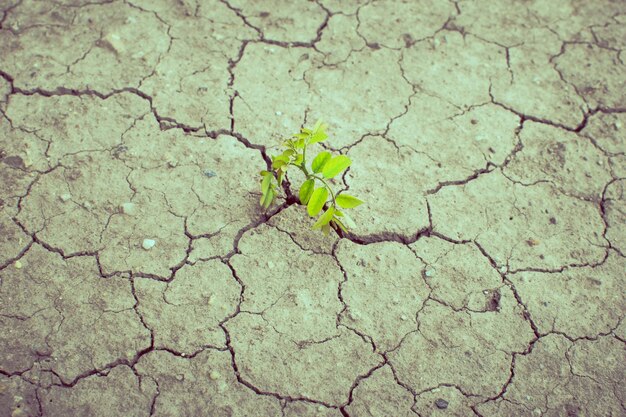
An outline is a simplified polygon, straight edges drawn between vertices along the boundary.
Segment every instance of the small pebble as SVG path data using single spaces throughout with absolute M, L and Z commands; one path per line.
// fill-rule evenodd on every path
M 220 378 L 221 376 L 221 374 L 217 371 L 211 371 L 210 375 L 209 375 L 211 380 L 216 380 Z
M 616 131 L 617 130 L 621 129 L 622 125 L 623 124 L 619 121 L 617 121 L 614 123 L 614 127 Z
M 103 39 L 103 43 L 106 45 L 116 53 L 119 54 L 125 52 L 127 48 L 127 44 L 122 40 L 121 36 L 115 33 L 108 33 Z
M 142 245 L 142 246 L 145 250 L 149 250 L 156 245 L 156 241 L 152 239 L 144 239 Z
M 60 198 L 61 201 L 65 202 L 69 201 L 72 197 L 71 194 L 67 193 L 65 193 L 61 195 Z
M 506 266 L 501 266 L 500 268 L 500 272 L 503 273 L 505 273 L 507 270 Z
M 204 172 L 203 172 L 206 177 L 211 178 L 217 176 L 216 172 L 209 170 L 204 170 Z
M 274 113 L 278 116 L 281 116 L 282 114 L 282 112 L 281 111 L 277 111 Z
M 268 261 L 267 264 L 267 265 L 269 268 L 273 268 L 274 267 L 274 263 L 272 261 Z
M 135 214 L 136 214 L 136 208 L 135 204 L 130 202 L 127 202 L 122 204 L 120 208 L 122 213 L 131 216 Z
M 14 267 L 17 269 L 21 269 L 23 265 L 20 260 L 17 260 L 16 262 L 15 260 Z
M 429 269 L 425 271 L 425 275 L 426 277 L 430 277 L 434 276 L 435 271 L 433 270 L 435 269 Z
M 92 208 L 92 204 L 88 201 L 86 201 L 83 203 L 83 207 L 88 210 Z
M 407 316 L 405 315 L 403 315 L 399 318 L 403 321 L 406 321 L 407 320 Z
M 436 407 L 440 409 L 445 409 L 447 408 L 449 403 L 445 400 L 440 398 L 439 400 L 438 398 L 435 402 Z

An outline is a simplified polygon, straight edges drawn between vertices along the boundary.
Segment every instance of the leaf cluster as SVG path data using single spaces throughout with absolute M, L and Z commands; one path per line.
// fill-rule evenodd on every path
M 332 225 L 345 231 L 355 226 L 350 217 L 342 209 L 350 209 L 358 206 L 364 202 L 355 197 L 342 192 L 336 195 L 330 186 L 328 181 L 345 171 L 351 164 L 351 160 L 345 155 L 334 156 L 328 151 L 319 152 L 308 166 L 306 159 L 306 152 L 309 145 L 321 142 L 328 138 L 326 131 L 327 125 L 321 121 L 317 121 L 313 128 L 304 127 L 282 143 L 285 149 L 281 154 L 272 157 L 271 170 L 260 171 L 262 196 L 259 203 L 267 209 L 272 203 L 289 167 L 293 166 L 302 171 L 306 178 L 300 187 L 298 195 L 301 204 L 306 205 L 309 216 L 316 217 L 326 208 L 311 228 L 320 230 L 328 236 Z

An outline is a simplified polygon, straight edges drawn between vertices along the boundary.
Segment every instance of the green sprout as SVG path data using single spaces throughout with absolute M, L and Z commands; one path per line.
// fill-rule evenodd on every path
M 359 199 L 342 192 L 335 194 L 327 182 L 340 174 L 351 165 L 351 160 L 345 155 L 332 156 L 330 152 L 324 151 L 318 153 L 312 161 L 310 167 L 307 167 L 306 156 L 307 146 L 324 141 L 328 136 L 325 131 L 328 126 L 319 120 L 312 129 L 304 128 L 282 143 L 286 149 L 279 156 L 272 156 L 271 171 L 260 171 L 262 196 L 259 203 L 266 209 L 272 204 L 277 192 L 277 188 L 281 186 L 286 172 L 289 166 L 294 166 L 301 170 L 306 178 L 300 187 L 299 194 L 300 203 L 307 206 L 308 215 L 315 218 L 326 205 L 327 209 L 319 217 L 311 229 L 320 229 L 325 235 L 329 234 L 332 224 L 346 232 L 355 226 L 348 214 L 338 209 L 348 209 L 356 207 L 364 202 Z

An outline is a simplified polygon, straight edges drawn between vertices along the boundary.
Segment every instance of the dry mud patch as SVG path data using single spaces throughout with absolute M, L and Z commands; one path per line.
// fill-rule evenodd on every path
M 626 6 L 622 0 L 534 2 L 467 0 L 438 2 L 331 0 L 285 2 L 128 0 L 86 1 L 0 0 L 0 417 L 9 416 L 494 416 L 621 416 L 626 414 L 626 319 L 626 95 Z M 273 208 L 260 209 L 258 171 L 266 167 L 282 138 L 319 118 L 329 123 L 330 141 L 314 147 L 347 154 L 354 164 L 332 184 L 366 201 L 353 212 L 357 227 L 349 233 L 324 235 L 309 229 L 313 223 L 295 197 L 303 177 L 291 172 Z

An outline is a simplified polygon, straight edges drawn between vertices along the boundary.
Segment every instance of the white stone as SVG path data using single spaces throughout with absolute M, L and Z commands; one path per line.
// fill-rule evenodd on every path
M 67 193 L 65 193 L 61 195 L 60 198 L 61 201 L 65 202 L 69 201 L 72 197 L 71 194 Z
M 213 370 L 215 371 L 211 371 L 209 376 L 211 380 L 216 380 L 220 378 L 221 376 L 221 374 L 217 371 Z
M 145 250 L 149 250 L 156 245 L 156 241 L 152 239 L 144 239 L 142 245 L 142 246 Z
M 425 275 L 426 277 L 430 277 L 434 276 L 435 271 L 433 270 L 435 269 L 429 269 L 425 271 Z
M 116 33 L 109 33 L 103 38 L 102 42 L 108 46 L 111 50 L 117 53 L 122 53 L 126 51 L 126 47 L 120 35 Z
M 127 215 L 132 216 L 136 214 L 136 208 L 135 204 L 130 202 L 125 202 L 127 203 L 123 203 L 120 207 L 120 209 L 122 213 Z

